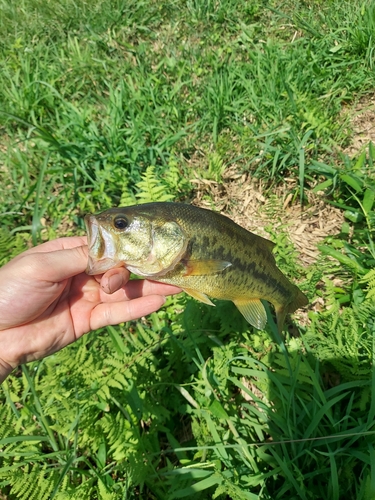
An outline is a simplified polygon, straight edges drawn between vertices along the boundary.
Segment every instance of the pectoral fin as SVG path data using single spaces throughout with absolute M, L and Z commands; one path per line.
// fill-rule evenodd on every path
M 233 302 L 248 322 L 253 326 L 258 329 L 263 329 L 267 321 L 266 311 L 263 305 L 259 299 L 250 299 L 245 300 L 237 300 Z
M 181 261 L 185 267 L 185 276 L 200 276 L 216 274 L 221 272 L 233 264 L 227 261 L 215 260 L 189 260 L 185 262 Z
M 207 295 L 203 293 L 196 290 L 191 289 L 187 288 L 183 288 L 184 291 L 191 296 L 197 300 L 209 305 L 214 306 L 216 305 L 212 303 L 212 302 L 208 297 Z

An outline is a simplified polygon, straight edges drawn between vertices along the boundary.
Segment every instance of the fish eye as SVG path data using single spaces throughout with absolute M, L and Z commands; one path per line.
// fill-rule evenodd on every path
M 128 220 L 123 216 L 116 216 L 114 220 L 114 227 L 119 230 L 124 230 L 128 225 Z

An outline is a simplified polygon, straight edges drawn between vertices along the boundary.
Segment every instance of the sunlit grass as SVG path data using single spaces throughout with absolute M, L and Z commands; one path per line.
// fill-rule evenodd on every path
M 189 202 L 194 194 L 194 177 L 220 183 L 229 166 L 260 179 L 269 190 L 291 178 L 296 179 L 294 199 L 304 205 L 308 190 L 326 191 L 326 199 L 347 214 L 342 233 L 324 243 L 318 262 L 303 271 L 284 232 L 269 231 L 276 243 L 278 263 L 293 280 L 298 277 L 311 302 L 321 298 L 325 310 L 311 310 L 299 337 L 279 337 L 271 316 L 265 332 L 252 331 L 230 303 L 218 303 L 215 309 L 181 296 L 169 300 L 165 308 L 145 320 L 97 332 L 51 357 L 23 368 L 5 382 L 0 413 L 0 492 L 10 499 L 122 499 L 141 498 L 254 499 L 371 500 L 375 494 L 374 448 L 375 382 L 373 366 L 374 310 L 373 306 L 374 228 L 374 148 L 370 145 L 358 159 L 345 158 L 341 150 L 350 139 L 350 128 L 342 115 L 342 106 L 373 90 L 375 21 L 373 3 L 334 0 L 305 3 L 245 0 L 166 2 L 126 0 L 97 2 L 2 0 L 0 24 L 0 176 L 0 260 L 1 264 L 27 246 L 55 236 L 83 233 L 82 215 L 116 205 L 164 199 Z

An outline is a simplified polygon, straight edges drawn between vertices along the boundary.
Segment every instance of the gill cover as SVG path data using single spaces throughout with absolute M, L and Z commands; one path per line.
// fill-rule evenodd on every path
M 188 243 L 188 239 L 179 225 L 175 222 L 168 221 L 163 224 L 153 223 L 151 229 L 151 237 L 148 256 L 145 260 L 132 262 L 131 258 L 124 262 L 127 269 L 135 274 L 146 277 L 156 277 L 163 276 L 177 265 L 185 253 Z

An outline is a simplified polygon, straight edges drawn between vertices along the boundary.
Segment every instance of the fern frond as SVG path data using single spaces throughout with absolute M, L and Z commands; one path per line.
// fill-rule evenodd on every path
M 370 299 L 375 299 L 375 269 L 373 269 L 366 273 L 361 280 L 361 283 L 363 283 L 368 286 L 366 286 L 367 298 Z
M 14 430 L 13 427 L 14 423 L 13 420 L 13 416 L 10 410 L 10 406 L 7 405 L 9 404 L 5 404 L 1 406 L 0 407 L 0 416 L 1 428 L 0 441 L 9 436 L 13 434 Z
M 322 361 L 328 362 L 335 367 L 342 377 L 346 380 L 368 379 L 371 374 L 372 352 L 372 334 L 369 326 L 375 313 L 375 304 L 371 300 L 366 300 L 356 307 L 341 308 L 339 302 L 332 300 L 328 311 L 312 315 L 312 321 L 310 332 L 304 336 L 304 340 L 317 357 Z
M 166 186 L 156 174 L 154 166 L 149 166 L 146 171 L 142 176 L 142 180 L 137 183 L 137 189 L 139 190 L 136 196 L 139 203 L 160 202 L 171 201 L 174 197 L 174 196 L 166 192 Z
M 122 194 L 121 194 L 119 206 L 123 207 L 135 205 L 137 202 L 137 200 L 133 192 L 129 189 L 127 185 L 126 185 L 122 191 Z
M 2 451 L 0 458 L 0 484 L 11 490 L 14 500 L 49 498 L 52 491 L 56 500 L 88 498 L 92 499 L 109 498 L 116 492 L 115 498 L 122 498 L 121 490 L 126 487 L 122 482 L 112 488 L 104 477 L 103 482 L 104 487 L 100 486 L 101 465 L 94 465 L 100 444 L 106 442 L 106 464 L 123 462 L 119 469 L 137 485 L 143 484 L 154 469 L 152 461 L 144 463 L 143 449 L 159 452 L 158 428 L 149 433 L 141 430 L 157 422 L 158 427 L 171 419 L 171 413 L 163 404 L 168 385 L 160 381 L 175 380 L 177 371 L 171 369 L 169 360 L 167 364 L 161 350 L 154 351 L 169 339 L 164 330 L 168 317 L 164 320 L 156 314 L 150 320 L 152 327 L 147 323 L 138 324 L 133 322 L 118 328 L 117 349 L 113 348 L 115 339 L 103 329 L 90 336 L 83 337 L 76 343 L 40 362 L 31 363 L 29 371 L 40 405 L 38 409 L 30 392 L 28 379 L 11 375 L 3 385 L 7 395 L 0 406 L 1 437 L 10 436 L 18 439 L 1 443 Z M 23 436 L 38 436 L 41 432 L 41 416 L 54 433 L 59 450 L 52 450 L 48 439 L 43 436 L 37 441 L 24 441 Z M 78 468 L 73 462 L 65 471 L 67 451 L 72 449 L 79 462 Z M 171 358 L 182 370 L 180 353 L 171 349 Z M 179 395 L 168 392 L 169 402 L 175 399 L 175 409 L 180 405 Z M 90 466 L 81 461 L 81 457 L 90 457 Z M 63 473 L 65 478 L 59 482 Z
M 29 464 L 22 470 L 20 469 L 14 474 L 13 485 L 11 491 L 13 497 L 19 500 L 48 500 L 50 497 L 57 479 L 56 471 L 52 469 L 46 463 L 43 467 L 38 463 L 34 463 L 33 465 Z
M 99 500 L 116 500 L 116 497 L 114 493 L 110 493 L 104 483 L 100 480 L 99 479 L 98 484 Z
M 191 185 L 188 180 L 187 176 L 183 175 L 175 158 L 171 157 L 168 163 L 167 167 L 163 173 L 163 182 L 165 183 L 167 191 L 173 193 L 184 193 L 191 190 Z
M 375 317 L 375 302 L 372 300 L 366 300 L 359 304 L 360 305 L 353 306 L 353 310 L 354 310 L 356 316 L 361 324 L 365 327 L 370 326 L 370 321 L 372 320 L 373 321 Z
M 88 480 L 90 481 L 85 481 L 77 487 L 71 492 L 69 496 L 69 500 L 79 500 L 88 499 L 97 500 L 98 497 L 96 493 L 96 488 L 92 481 Z
M 167 186 L 173 190 L 174 191 L 178 191 L 181 187 L 181 181 L 183 181 L 180 170 L 179 169 L 176 161 L 171 160 L 168 164 L 168 167 L 164 173 L 163 178 Z

